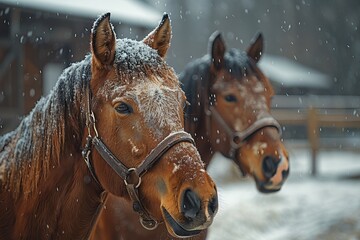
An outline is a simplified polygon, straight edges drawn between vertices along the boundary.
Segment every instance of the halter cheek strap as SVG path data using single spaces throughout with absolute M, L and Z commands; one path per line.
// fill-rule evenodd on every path
M 157 227 L 158 223 L 148 212 L 143 205 L 139 197 L 139 193 L 138 189 L 141 184 L 141 177 L 158 162 L 165 153 L 175 145 L 181 142 L 188 142 L 194 145 L 194 141 L 190 134 L 183 131 L 180 131 L 171 133 L 160 142 L 147 156 L 137 167 L 129 168 L 126 166 L 115 156 L 101 139 L 96 128 L 95 122 L 96 122 L 94 114 L 91 110 L 90 105 L 90 91 L 88 90 L 88 94 L 87 104 L 88 106 L 86 123 L 87 125 L 89 135 L 87 138 L 86 144 L 82 153 L 86 164 L 92 176 L 98 185 L 102 188 L 101 184 L 96 176 L 91 160 L 91 150 L 93 145 L 97 151 L 110 167 L 121 177 L 125 184 L 128 193 L 133 204 L 133 209 L 139 214 L 140 222 L 145 229 L 152 230 Z M 91 136 L 91 132 L 95 132 L 95 136 Z

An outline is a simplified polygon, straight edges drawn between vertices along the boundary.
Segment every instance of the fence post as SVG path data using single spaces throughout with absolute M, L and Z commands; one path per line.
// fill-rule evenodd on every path
M 315 108 L 311 107 L 308 109 L 307 126 L 307 130 L 308 140 L 310 144 L 311 152 L 311 172 L 312 176 L 316 176 L 317 172 L 317 159 L 316 161 L 317 154 L 319 147 L 319 133 L 318 120 L 317 111 Z

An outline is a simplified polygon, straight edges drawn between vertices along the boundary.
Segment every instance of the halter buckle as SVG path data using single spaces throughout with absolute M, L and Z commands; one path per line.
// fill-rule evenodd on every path
M 84 149 L 82 151 L 82 155 L 84 159 L 86 162 L 87 164 L 89 161 L 89 156 L 91 152 L 92 139 L 89 135 L 86 139 L 86 143 Z
M 149 219 L 143 219 L 141 216 L 140 219 L 139 218 L 141 224 L 145 229 L 149 230 L 153 230 L 157 228 L 158 224 L 159 223 L 155 220 Z
M 236 148 L 242 147 L 240 146 L 244 144 L 243 143 L 244 140 L 242 134 L 239 132 L 235 132 L 230 140 L 230 143 L 231 147 Z
M 141 182 L 141 178 L 136 172 L 136 168 L 130 168 L 129 167 L 128 172 L 125 179 L 124 178 L 124 182 L 126 186 L 130 184 L 135 184 L 130 182 L 129 181 L 130 175 L 131 175 L 137 178 L 137 182 L 135 186 L 135 188 L 138 188 L 140 186 Z

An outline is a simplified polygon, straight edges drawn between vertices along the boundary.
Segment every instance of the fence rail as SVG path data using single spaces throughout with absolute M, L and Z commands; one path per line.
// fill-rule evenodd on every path
M 306 127 L 307 135 L 307 142 L 311 152 L 311 172 L 314 177 L 317 173 L 317 154 L 320 149 L 333 148 L 336 143 L 342 146 L 346 146 L 344 149 L 360 150 L 360 144 L 351 144 L 343 138 L 322 138 L 320 134 L 320 128 L 351 128 L 356 130 L 360 130 L 360 96 L 275 96 L 273 100 L 273 108 L 272 112 L 275 118 L 284 126 L 289 126 L 293 125 Z

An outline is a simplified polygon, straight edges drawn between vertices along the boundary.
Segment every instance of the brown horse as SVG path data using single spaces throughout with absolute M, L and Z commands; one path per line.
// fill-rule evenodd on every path
M 181 237 L 190 236 L 198 233 L 210 225 L 217 210 L 217 194 L 215 185 L 204 169 L 204 165 L 190 135 L 184 132 L 183 106 L 186 101 L 185 95 L 172 68 L 163 61 L 170 43 L 171 33 L 170 21 L 166 13 L 158 26 L 141 42 L 125 39 L 117 39 L 107 13 L 96 20 L 93 27 L 91 37 L 91 53 L 82 61 L 67 68 L 60 77 L 52 92 L 38 102 L 30 114 L 24 118 L 18 128 L 0 138 L 0 239 L 87 239 L 108 192 L 132 202 L 134 210 L 138 213 L 143 226 L 154 229 L 161 221 L 171 235 Z
M 226 52 L 226 47 L 220 33 L 216 32 L 210 37 L 209 46 L 209 54 L 189 65 L 179 78 L 184 85 L 184 89 L 191 104 L 186 111 L 186 128 L 194 137 L 203 160 L 208 164 L 215 152 L 219 152 L 236 163 L 244 175 L 248 174 L 254 177 L 257 189 L 261 192 L 266 193 L 275 192 L 280 190 L 289 173 L 289 165 L 288 154 L 281 139 L 281 128 L 279 123 L 270 115 L 271 101 L 274 91 L 268 79 L 257 66 L 263 52 L 263 34 L 257 34 L 245 53 L 234 48 Z
M 220 152 L 226 157 L 231 159 L 237 164 L 244 175 L 248 174 L 254 177 L 257 188 L 260 192 L 267 193 L 279 191 L 289 173 L 289 165 L 288 154 L 281 140 L 281 130 L 279 124 L 270 114 L 270 106 L 273 90 L 269 81 L 256 65 L 263 53 L 263 38 L 261 34 L 256 36 L 246 52 L 241 52 L 236 49 L 232 49 L 227 52 L 220 33 L 216 32 L 210 37 L 209 46 L 209 54 L 189 64 L 180 77 L 190 105 L 186 109 L 185 128 L 194 136 L 199 152 L 206 164 L 208 165 L 215 152 Z M 146 239 L 174 239 L 166 233 L 164 228 L 160 227 L 154 231 L 146 231 L 140 227 L 133 213 L 129 210 L 129 206 L 125 202 L 114 197 L 109 197 L 107 204 L 107 209 L 103 212 L 95 229 L 106 239 L 125 239 L 129 240 Z M 206 239 L 206 230 L 200 234 L 190 239 Z

